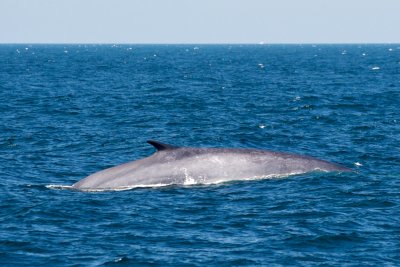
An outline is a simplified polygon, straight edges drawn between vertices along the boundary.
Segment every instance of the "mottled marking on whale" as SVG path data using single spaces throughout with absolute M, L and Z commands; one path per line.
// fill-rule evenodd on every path
M 288 153 L 254 149 L 216 148 L 201 148 L 179 147 L 161 143 L 153 140 L 146 141 L 158 150 L 151 156 L 106 169 L 92 174 L 71 186 L 75 189 L 86 190 L 112 190 L 147 186 L 201 184 L 209 184 L 237 180 L 279 177 L 316 171 L 326 171 L 351 172 L 352 170 L 341 165 L 329 162 L 312 157 Z

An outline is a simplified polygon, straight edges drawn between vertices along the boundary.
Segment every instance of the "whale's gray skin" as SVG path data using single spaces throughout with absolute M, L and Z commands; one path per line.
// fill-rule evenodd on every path
M 288 153 L 251 149 L 204 148 L 177 147 L 150 140 L 146 141 L 156 148 L 157 152 L 148 157 L 103 170 L 93 174 L 72 185 L 72 188 L 85 190 L 112 189 L 141 186 L 198 183 L 214 183 L 226 181 L 268 177 L 276 177 L 315 171 L 329 171 L 348 172 L 352 170 L 343 166 L 325 161 L 316 158 Z

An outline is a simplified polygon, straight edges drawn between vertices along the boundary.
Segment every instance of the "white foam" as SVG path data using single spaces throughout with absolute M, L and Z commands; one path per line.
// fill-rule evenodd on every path
M 61 185 L 49 184 L 51 185 L 46 185 L 46 188 L 57 190 L 68 190 L 75 189 L 72 186 L 68 185 Z
M 355 162 L 354 165 L 360 167 L 358 166 L 363 166 L 361 163 L 357 162 Z
M 379 70 L 381 68 L 379 66 L 375 66 L 370 69 L 374 70 Z
M 282 174 L 275 174 L 259 176 L 256 176 L 244 178 L 232 180 L 230 179 L 225 179 L 217 180 L 210 182 L 200 183 L 206 185 L 210 185 L 224 183 L 234 181 L 250 181 L 257 180 L 272 179 L 276 179 L 285 178 L 289 176 L 302 174 L 305 172 L 292 172 L 294 173 Z
M 118 191 L 123 191 L 135 189 L 140 188 L 155 188 L 169 186 L 173 184 L 150 184 L 148 185 L 142 185 L 126 186 L 113 188 L 109 188 L 95 189 L 97 188 L 91 189 L 78 189 L 79 191 L 92 192 L 99 192 Z
M 182 171 L 183 171 L 185 176 L 185 181 L 184 179 L 183 185 L 192 185 L 197 184 L 196 180 L 188 174 L 188 172 L 186 168 L 183 168 Z
M 183 184 L 183 185 L 187 186 L 188 185 L 192 185 L 199 184 L 191 177 L 187 177 L 189 178 L 185 178 L 185 180 Z
M 68 185 L 55 185 L 49 184 L 51 185 L 46 185 L 46 189 L 47 188 L 55 190 L 72 190 L 88 192 L 97 192 L 118 191 L 122 191 L 131 190 L 137 188 L 144 188 L 163 187 L 168 186 L 173 184 L 155 184 L 143 185 L 125 186 L 113 188 L 76 188 L 72 186 Z
M 268 179 L 277 179 L 284 178 L 289 176 L 302 174 L 305 172 L 292 172 L 294 173 L 282 174 L 274 174 L 261 176 L 257 176 L 247 177 L 239 179 L 230 179 L 224 178 L 211 181 L 205 181 L 205 179 L 201 177 L 196 180 L 185 172 L 185 180 L 181 186 L 201 185 L 213 185 L 218 184 L 235 181 L 248 181 Z M 159 183 L 157 184 L 146 184 L 140 185 L 124 186 L 112 188 L 76 188 L 70 185 L 58 185 L 54 184 L 46 185 L 46 189 L 47 188 L 54 190 L 71 190 L 87 192 L 99 192 L 120 191 L 124 191 L 141 188 L 156 188 L 170 186 L 175 185 L 179 186 L 179 184 L 171 183 L 167 184 Z

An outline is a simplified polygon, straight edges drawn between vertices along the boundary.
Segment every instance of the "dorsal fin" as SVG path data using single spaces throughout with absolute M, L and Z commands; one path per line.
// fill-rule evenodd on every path
M 147 143 L 148 143 L 155 147 L 157 150 L 158 151 L 168 150 L 177 148 L 178 147 L 166 144 L 156 141 L 152 140 L 148 140 Z

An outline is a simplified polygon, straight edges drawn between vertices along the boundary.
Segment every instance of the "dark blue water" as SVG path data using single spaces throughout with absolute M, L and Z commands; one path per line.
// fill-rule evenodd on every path
M 238 46 L 186 45 L 135 46 L 89 45 L 0 45 L 0 266 L 36 265 L 109 266 L 129 265 L 176 266 L 288 265 L 305 266 L 333 265 L 364 266 L 400 265 L 400 45 L 256 45 Z M 47 185 L 69 185 L 98 170 L 149 155 L 155 150 L 145 142 L 149 138 L 177 145 L 269 149 L 304 154 L 343 164 L 358 171 L 354 174 L 316 173 L 284 178 L 234 182 L 214 185 L 174 186 L 96 193 L 51 189 Z

